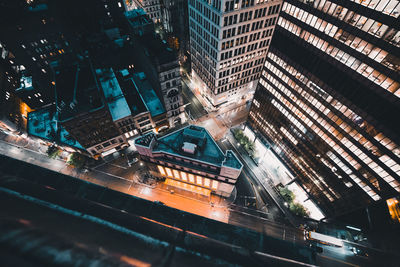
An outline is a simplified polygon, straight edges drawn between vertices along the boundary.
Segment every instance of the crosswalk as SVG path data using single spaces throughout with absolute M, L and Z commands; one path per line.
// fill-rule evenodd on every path
M 243 105 L 236 107 L 227 111 L 219 112 L 219 113 L 222 117 L 227 118 L 228 116 L 235 115 L 240 112 L 244 110 L 245 108 L 246 110 L 246 105 Z

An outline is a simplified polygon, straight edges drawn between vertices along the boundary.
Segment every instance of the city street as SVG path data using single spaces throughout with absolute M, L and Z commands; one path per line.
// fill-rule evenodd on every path
M 239 226 L 246 227 L 254 230 L 259 231 L 277 238 L 294 242 L 304 243 L 302 231 L 273 221 L 269 214 L 259 212 L 253 209 L 235 205 L 228 206 L 228 204 L 222 200 L 213 200 L 215 204 L 213 208 L 210 204 L 211 199 L 202 199 L 199 195 L 192 192 L 182 191 L 174 187 L 169 187 L 162 183 L 154 186 L 139 183 L 134 176 L 135 172 L 140 168 L 140 161 L 129 167 L 125 157 L 116 157 L 107 162 L 99 162 L 98 166 L 93 166 L 89 172 L 80 171 L 67 165 L 64 160 L 50 158 L 42 151 L 36 151 L 32 149 L 23 147 L 22 142 L 27 143 L 20 138 L 7 138 L 3 135 L 0 141 L 0 153 L 4 155 L 55 171 L 81 179 L 121 192 L 129 194 L 152 201 L 159 201 L 168 206 L 209 218 Z M 3 139 L 12 139 L 14 143 L 8 143 Z M 29 143 L 35 142 L 33 138 Z M 171 195 L 171 189 L 175 191 Z M 287 234 L 293 232 L 297 234 Z M 247 195 L 249 191 L 245 191 Z
M 109 188 L 118 191 L 152 201 L 157 201 L 165 205 L 202 216 L 230 224 L 249 228 L 279 239 L 301 244 L 305 244 L 304 231 L 291 226 L 297 226 L 302 222 L 294 216 L 285 208 L 283 200 L 275 190 L 272 183 L 268 183 L 273 174 L 258 167 L 236 141 L 230 131 L 231 127 L 241 123 L 246 119 L 249 107 L 248 103 L 242 103 L 226 106 L 217 111 L 207 113 L 195 95 L 186 86 L 185 101 L 190 101 L 186 107 L 187 113 L 191 115 L 191 123 L 205 127 L 217 141 L 222 150 L 233 150 L 244 165 L 242 172 L 238 179 L 234 196 L 229 201 L 216 196 L 206 197 L 196 193 L 180 189 L 154 179 L 143 180 L 143 175 L 146 171 L 139 160 L 130 165 L 127 154 L 115 153 L 98 162 L 87 170 L 78 170 L 66 164 L 68 153 L 63 151 L 57 159 L 50 159 L 46 153 L 48 145 L 39 139 L 0 132 L 0 153 L 27 162 Z M 328 247 L 322 254 L 317 257 L 320 264 L 324 266 L 365 266 L 359 263 L 367 260 L 355 256 L 347 249 L 336 249 Z
M 0 258 L 9 258 L 19 265 L 46 265 L 47 260 L 65 261 L 65 265 L 91 265 L 112 266 L 107 261 L 120 260 L 130 266 L 207 266 L 207 261 L 223 266 L 279 266 L 371 266 L 400 267 L 400 126 L 396 114 L 400 114 L 400 0 L 366 1 L 180 1 L 105 0 L 99 1 L 15 0 L 2 2 L 0 14 L 0 217 Z M 48 246 L 46 228 L 77 249 L 72 249 Z M 118 241 L 119 234 L 106 232 L 101 223 L 126 234 L 138 233 L 142 238 L 121 239 L 121 244 L 100 244 Z M 99 255 L 99 263 L 87 264 L 73 253 L 92 250 Z M 140 242 L 159 234 L 160 243 L 150 249 Z M 44 253 L 48 260 L 31 257 L 32 252 Z M 204 262 L 189 261 L 190 256 L 204 258 Z M 82 220 L 84 215 L 91 215 L 91 223 Z M 34 225 L 41 225 L 42 232 L 37 234 Z M 54 210 L 40 212 L 40 205 Z
M 230 104 L 223 107 L 217 111 L 211 112 L 207 115 L 201 117 L 201 113 L 196 113 L 192 115 L 198 119 L 192 123 L 206 128 L 217 141 L 218 145 L 224 150 L 233 150 L 238 156 L 244 166 L 237 185 L 238 197 L 236 202 L 246 206 L 247 203 L 255 198 L 256 208 L 261 211 L 267 213 L 276 220 L 284 221 L 283 218 L 285 215 L 291 217 L 292 224 L 297 226 L 299 224 L 291 214 L 287 214 L 286 207 L 284 207 L 279 195 L 276 193 L 270 184 L 262 184 L 259 180 L 263 181 L 266 179 L 257 179 L 255 172 L 260 176 L 266 176 L 267 174 L 258 168 L 255 164 L 247 155 L 245 151 L 240 148 L 236 148 L 236 142 L 230 131 L 231 127 L 242 123 L 246 120 L 249 108 L 249 104 L 244 102 Z M 190 82 L 184 79 L 184 91 L 191 91 L 188 85 Z M 193 92 L 184 94 L 192 95 L 192 98 L 196 99 L 196 106 L 201 104 L 198 97 L 194 96 Z
M 203 107 L 199 100 L 197 98 L 188 87 L 186 83 L 187 82 L 182 82 L 182 93 L 184 104 L 186 105 L 185 108 L 186 113 L 190 118 L 188 119 L 195 120 L 207 114 L 207 112 Z
M 256 169 L 242 151 L 237 151 L 238 148 L 231 144 L 233 138 L 228 131 L 227 139 L 218 142 L 222 149 L 231 149 L 235 151 L 245 166 L 237 184 L 237 195 L 233 205 L 222 201 L 212 207 L 209 199 L 202 198 L 196 193 L 180 190 L 174 187 L 170 187 L 162 183 L 149 185 L 140 183 L 135 175 L 140 169 L 140 160 L 130 167 L 125 156 L 114 155 L 92 167 L 89 172 L 79 171 L 67 165 L 64 159 L 51 159 L 45 154 L 46 146 L 42 144 L 37 139 L 18 136 L 9 136 L 4 133 L 0 134 L 0 153 L 24 161 L 58 172 L 78 178 L 118 191 L 152 201 L 159 201 L 168 206 L 227 223 L 256 230 L 272 237 L 300 244 L 305 244 L 304 231 L 287 225 L 277 204 L 265 190 L 255 177 Z M 335 249 L 324 245 L 324 253 L 317 255 L 317 262 L 323 266 L 370 266 L 371 259 L 354 256 L 348 249 Z M 256 206 L 260 211 L 251 205 L 255 196 Z M 174 193 L 170 194 L 173 188 Z
M 216 220 L 243 227 L 246 227 L 276 238 L 299 244 L 305 244 L 304 234 L 303 230 L 297 229 L 292 227 L 288 227 L 281 223 L 272 221 L 267 218 L 253 209 L 249 209 L 233 205 L 228 208 L 211 207 L 206 203 L 176 194 L 172 194 L 167 190 L 158 189 L 136 183 L 133 178 L 125 178 L 121 176 L 112 175 L 105 172 L 109 170 L 104 166 L 109 164 L 111 168 L 121 169 L 119 174 L 123 175 L 127 171 L 133 172 L 139 168 L 140 164 L 139 162 L 130 168 L 124 166 L 121 161 L 115 161 L 106 163 L 98 166 L 92 171 L 86 174 L 66 166 L 63 160 L 50 159 L 45 155 L 0 141 L 0 153 L 50 169 L 101 185 L 105 187 L 153 201 L 157 200 L 165 203 L 166 205 L 177 208 Z M 369 266 L 370 259 L 352 255 L 348 248 L 340 249 L 335 249 L 327 246 L 323 246 L 324 252 L 317 256 L 317 261 L 323 266 Z

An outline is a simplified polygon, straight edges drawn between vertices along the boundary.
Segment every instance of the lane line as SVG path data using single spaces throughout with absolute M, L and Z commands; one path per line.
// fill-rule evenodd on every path
M 340 263 L 356 267 L 361 267 L 358 265 L 354 264 L 343 261 L 338 259 L 323 255 L 319 255 L 320 257 L 335 261 L 340 262 Z
M 129 168 L 125 167 L 111 163 L 108 163 L 109 165 L 123 169 L 125 169 L 125 170 Z
M 117 178 L 123 180 L 131 182 L 132 180 L 127 179 L 119 176 L 115 175 L 105 172 L 98 170 L 93 170 L 94 172 L 98 172 L 109 176 Z

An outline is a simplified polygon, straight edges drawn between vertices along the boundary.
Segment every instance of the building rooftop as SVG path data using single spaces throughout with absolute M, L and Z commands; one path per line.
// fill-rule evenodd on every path
M 153 148 L 153 152 L 164 152 L 170 154 L 174 154 L 185 157 L 190 158 L 210 164 L 218 166 L 222 166 L 223 165 L 239 169 L 243 166 L 241 164 L 237 159 L 235 155 L 231 152 L 226 157 L 207 130 L 198 126 L 191 125 L 184 128 L 180 129 L 165 136 L 157 138 L 153 132 L 137 139 L 135 144 L 149 147 L 152 139 L 156 138 L 156 142 Z
M 64 66 L 63 68 L 56 72 L 56 94 L 57 92 L 56 101 L 57 107 L 59 111 L 59 120 L 64 121 L 68 120 L 80 113 L 92 111 L 102 108 L 105 105 L 96 79 L 95 74 L 87 60 L 82 62 L 76 63 L 68 67 Z
M 195 125 L 190 125 L 164 136 L 158 138 L 153 132 L 136 139 L 134 144 L 149 148 L 150 148 L 152 141 L 155 140 L 154 146 L 152 148 L 152 152 L 162 152 L 188 158 L 214 165 L 219 167 L 224 166 L 240 170 L 243 166 L 236 156 L 235 153 L 229 150 L 224 154 L 223 152 L 206 129 Z
M 154 23 L 151 20 L 148 16 L 146 12 L 142 9 L 134 9 L 129 11 L 124 12 L 125 17 L 127 18 L 132 27 L 136 27 Z
M 146 75 L 142 72 L 138 73 L 135 73 L 131 79 L 132 80 L 142 99 L 145 106 L 150 112 L 152 117 L 155 117 L 164 113 L 165 113 L 165 110 L 163 105 L 158 97 L 149 81 L 147 79 Z
M 131 78 L 127 78 L 131 75 L 130 74 L 128 70 L 124 69 L 117 74 L 117 78 L 122 91 L 125 97 L 125 99 L 130 109 L 132 116 L 145 112 L 149 112 L 148 111 L 142 98 L 139 92 L 135 86 L 134 83 Z
M 42 139 L 47 140 L 51 142 L 55 142 L 75 148 L 85 150 L 85 148 L 77 141 L 63 128 L 61 124 L 57 123 L 56 115 L 54 106 L 45 108 L 34 111 L 28 114 L 27 128 L 29 135 L 36 136 Z
M 160 65 L 170 63 L 175 61 L 177 65 L 177 54 L 172 49 L 168 47 L 167 43 L 154 35 L 149 34 L 143 36 L 139 38 L 139 40 L 146 48 L 149 53 L 149 55 L 156 59 Z
M 147 134 L 138 138 L 135 140 L 135 144 L 137 144 L 146 147 L 150 147 L 151 141 L 156 138 L 156 135 L 153 133 L 151 132 Z
M 242 164 L 238 159 L 234 152 L 230 150 L 227 150 L 226 153 L 225 157 L 225 161 L 223 162 L 223 166 L 231 167 L 232 168 L 237 169 L 241 169 L 243 165 Z
M 106 102 L 112 117 L 113 121 L 116 121 L 131 115 L 131 111 L 123 93 L 116 77 L 112 69 L 97 69 L 95 74 L 99 77 L 99 81 L 103 90 Z

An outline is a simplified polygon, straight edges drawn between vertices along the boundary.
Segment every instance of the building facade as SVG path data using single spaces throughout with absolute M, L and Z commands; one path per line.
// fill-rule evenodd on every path
M 215 0 L 211 1 L 189 0 L 189 21 L 190 49 L 192 65 L 192 75 L 201 94 L 211 105 L 215 107 L 222 104 L 235 102 L 242 98 L 251 99 L 261 71 L 281 6 L 282 1 L 244 0 Z
M 154 133 L 150 133 L 135 140 L 135 145 L 141 157 L 147 164 L 152 173 L 158 176 L 166 179 L 165 182 L 170 185 L 204 195 L 210 195 L 211 193 L 227 197 L 231 195 L 238 177 L 240 174 L 243 166 L 232 151 L 229 150 L 223 153 L 206 129 L 196 126 L 191 125 L 162 137 L 157 137 Z
M 117 75 L 118 81 L 120 85 L 122 90 L 123 96 L 130 110 L 130 114 L 116 123 L 121 133 L 124 133 L 125 137 L 128 138 L 136 137 L 139 134 L 144 134 L 154 129 L 155 125 L 151 115 L 151 112 L 148 110 L 143 98 L 140 93 L 140 90 L 136 86 L 132 78 L 138 74 L 130 74 L 127 69 L 120 71 Z
M 1 24 L 1 37 L 9 52 L 13 54 L 13 59 L 10 59 L 10 63 L 14 66 L 19 68 L 21 72 L 30 77 L 32 77 L 36 85 L 27 90 L 23 86 L 15 92 L 20 98 L 32 108 L 36 108 L 54 102 L 54 91 L 52 87 L 53 76 L 50 64 L 59 59 L 72 52 L 71 39 L 68 39 L 68 33 L 64 31 L 64 27 L 54 17 L 47 4 L 41 4 L 33 6 L 29 6 L 25 3 L 26 6 L 20 7 L 20 14 L 13 19 Z
M 131 8 L 139 9 L 143 9 L 150 18 L 155 23 L 161 23 L 162 21 L 162 11 L 161 7 L 162 5 L 160 0 L 133 0 L 133 5 L 132 3 Z
M 381 1 L 361 1 L 319 0 L 313 1 L 285 0 L 251 108 L 248 120 L 253 129 L 270 140 L 272 149 L 285 163 L 312 199 L 316 201 L 328 217 L 336 217 L 356 210 L 397 195 L 400 191 L 400 127 L 397 122 L 400 111 L 400 72 L 400 25 L 398 21 L 400 6 L 398 1 L 385 0 Z
M 165 62 L 164 64 L 160 64 L 158 68 L 158 73 L 163 99 L 165 106 L 167 114 L 168 122 L 171 127 L 178 125 L 186 121 L 183 104 L 182 91 L 182 82 L 180 72 L 180 66 L 177 60 L 170 62 Z
M 163 126 L 160 124 L 155 127 L 157 131 L 164 126 L 169 127 L 173 127 L 186 121 L 186 117 L 184 111 L 182 93 L 182 84 L 178 54 L 166 45 L 167 43 L 156 36 L 154 30 L 154 25 L 149 23 L 147 16 L 141 11 L 134 12 L 130 11 L 125 14 L 128 22 L 132 39 L 132 46 L 134 47 L 135 69 L 143 72 L 150 85 L 162 102 L 165 110 L 166 120 Z
M 188 9 L 188 0 L 164 0 L 162 7 L 162 17 L 163 26 L 168 35 L 169 40 L 175 43 L 177 46 L 179 57 L 179 61 L 181 62 L 185 61 L 188 55 L 188 51 L 190 50 L 189 42 Z
M 0 42 L 0 127 L 9 131 L 13 131 L 22 130 L 25 118 L 22 117 L 27 115 L 27 111 L 31 111 L 30 110 L 29 106 L 22 102 L 19 97 L 16 96 L 15 91 L 18 87 L 20 83 L 20 79 L 21 75 L 19 66 L 15 65 L 13 61 L 14 57 L 12 53 L 6 49 L 5 45 Z
M 125 110 L 120 110 L 111 104 L 111 99 L 105 99 L 105 93 L 111 90 L 119 88 L 118 82 L 112 70 L 108 69 L 93 69 L 90 63 L 86 61 L 74 64 L 68 67 L 64 66 L 61 71 L 56 71 L 56 80 L 55 84 L 57 92 L 56 99 L 57 120 L 70 135 L 92 156 L 96 158 L 107 155 L 118 150 L 129 146 L 124 134 L 119 131 L 115 122 L 125 115 Z

